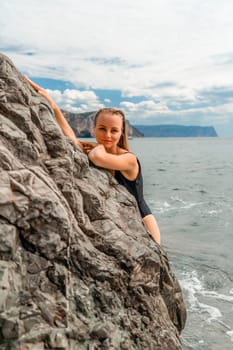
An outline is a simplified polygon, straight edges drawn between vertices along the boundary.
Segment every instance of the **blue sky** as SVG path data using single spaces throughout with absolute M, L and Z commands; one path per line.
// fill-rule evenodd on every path
M 38 0 L 2 0 L 0 16 L 0 51 L 8 56 L 22 73 L 27 75 L 48 90 L 60 107 L 75 112 L 93 111 L 103 106 L 115 106 L 123 109 L 132 124 L 161 124 L 210 125 L 214 126 L 219 135 L 225 137 L 233 137 L 233 23 L 232 19 L 233 0 L 102 0 L 98 2 L 94 0 L 48 0 L 43 2 Z

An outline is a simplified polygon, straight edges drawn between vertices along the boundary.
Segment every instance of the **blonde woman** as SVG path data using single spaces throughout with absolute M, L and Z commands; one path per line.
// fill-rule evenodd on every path
M 25 79 L 38 93 L 47 99 L 55 113 L 55 116 L 64 134 L 70 138 L 74 143 L 79 145 L 93 163 L 98 166 L 108 169 L 121 185 L 122 185 L 135 197 L 144 225 L 156 242 L 160 245 L 160 231 L 155 218 L 152 214 L 150 209 L 145 201 L 143 194 L 143 181 L 140 163 L 136 156 L 130 152 L 128 142 L 128 137 L 126 129 L 126 121 L 123 111 L 113 108 L 102 108 L 96 113 L 94 121 L 94 133 L 97 143 L 84 142 L 77 139 L 72 129 L 59 108 L 46 91 L 25 76 Z

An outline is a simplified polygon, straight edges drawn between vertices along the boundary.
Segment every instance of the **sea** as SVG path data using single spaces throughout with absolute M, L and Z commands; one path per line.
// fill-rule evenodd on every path
M 181 337 L 184 350 L 233 350 L 233 212 L 233 139 L 218 138 L 135 138 L 130 141 L 130 148 L 139 158 L 143 169 L 144 187 L 145 198 L 157 220 L 161 233 L 161 243 L 168 256 L 172 269 L 175 273 L 180 283 L 187 310 L 187 321 Z

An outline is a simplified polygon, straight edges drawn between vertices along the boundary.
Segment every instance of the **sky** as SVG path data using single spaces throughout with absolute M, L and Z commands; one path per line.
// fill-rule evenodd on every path
M 133 125 L 146 125 L 169 124 L 214 126 L 220 137 L 233 137 L 233 0 L 100 0 L 1 0 L 0 21 L 0 52 L 8 56 L 20 72 L 27 75 L 47 90 L 62 109 L 77 113 L 96 110 L 102 107 L 114 106 L 124 110 L 127 118 Z

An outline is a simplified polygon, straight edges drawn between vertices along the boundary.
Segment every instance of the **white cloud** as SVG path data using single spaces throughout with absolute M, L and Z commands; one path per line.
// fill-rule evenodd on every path
M 98 110 L 98 109 L 103 107 L 95 93 L 91 91 L 83 91 L 66 89 L 63 93 L 59 90 L 55 90 L 45 89 L 58 105 L 65 110 L 67 110 L 75 113 Z
M 233 1 L 227 0 L 143 0 L 103 0 L 99 2 L 92 0 L 49 0 L 45 1 L 31 0 L 1 0 L 0 22 L 1 30 L 0 36 L 1 50 L 11 58 L 19 70 L 31 76 L 58 79 L 72 82 L 77 88 L 83 88 L 88 91 L 87 96 L 79 96 L 79 92 L 67 92 L 67 96 L 56 93 L 57 101 L 76 108 L 74 101 L 80 104 L 82 109 L 99 106 L 99 100 L 90 94 L 92 89 L 116 89 L 121 90 L 124 101 L 133 96 L 145 96 L 145 100 L 152 101 L 145 104 L 146 113 L 151 114 L 154 109 L 158 113 L 165 113 L 169 103 L 176 105 L 199 102 L 199 92 L 214 86 L 232 87 L 233 55 L 233 23 L 232 19 Z M 124 104 L 125 108 L 143 109 L 140 105 L 135 107 Z M 164 82 L 173 82 L 170 86 L 162 87 Z M 223 103 L 223 109 L 228 107 Z M 212 118 L 214 124 L 214 112 Z
M 91 91 L 82 91 L 76 90 L 66 89 L 63 94 L 63 97 L 69 100 L 78 102 L 85 101 L 97 101 L 97 97 L 95 93 Z
M 207 105 L 198 107 L 194 106 L 192 107 L 189 105 L 186 109 L 185 107 L 173 109 L 161 102 L 157 103 L 149 100 L 136 103 L 125 101 L 121 103 L 121 108 L 125 111 L 127 119 L 131 121 L 132 124 L 169 124 L 167 123 L 175 124 L 179 124 L 206 125 L 213 125 L 213 118 L 214 118 L 216 126 L 223 124 L 223 125 L 232 124 L 233 120 L 233 100 L 231 103 L 227 103 L 217 106 L 209 106 Z
M 152 115 L 152 116 L 158 114 L 168 112 L 169 110 L 167 106 L 160 103 L 155 103 L 154 101 L 150 101 L 146 100 L 138 103 L 127 102 L 121 102 L 121 107 L 127 112 L 125 113 L 129 113 L 129 116 L 134 113 L 139 114 L 142 119 Z

